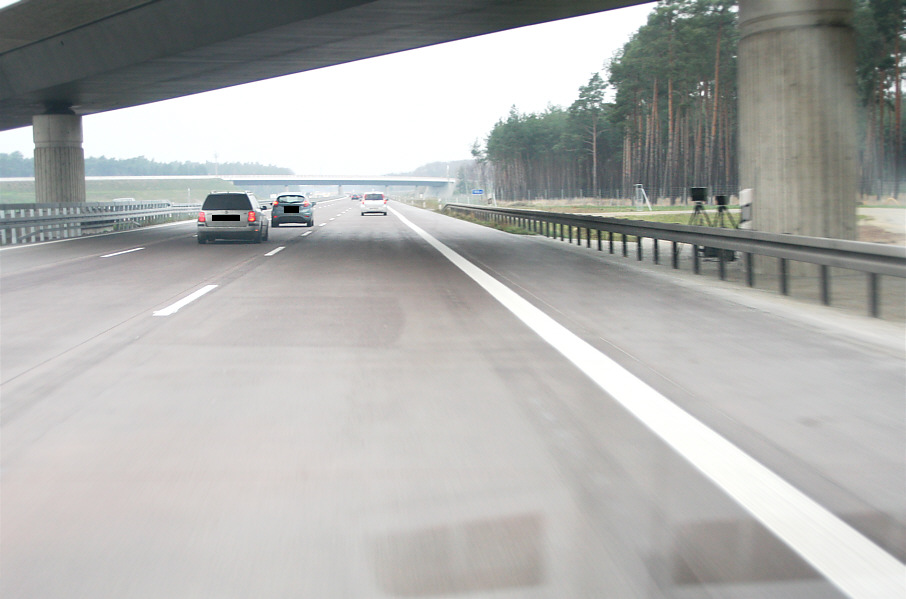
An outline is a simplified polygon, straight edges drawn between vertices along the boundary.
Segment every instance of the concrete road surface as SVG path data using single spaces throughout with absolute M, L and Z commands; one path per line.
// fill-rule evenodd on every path
M 894 342 L 875 344 L 796 317 L 796 309 L 754 309 L 631 267 L 620 259 L 536 237 L 514 236 L 394 203 L 390 216 L 359 216 L 356 203 L 337 199 L 317 206 L 315 227 L 272 228 L 269 242 L 196 244 L 193 223 L 0 251 L 0 444 L 0 593 L 4 598 L 375 597 L 561 598 L 584 597 L 776 598 L 887 597 L 906 589 L 906 378 L 903 347 Z M 889 339 L 902 339 L 902 325 L 889 325 Z

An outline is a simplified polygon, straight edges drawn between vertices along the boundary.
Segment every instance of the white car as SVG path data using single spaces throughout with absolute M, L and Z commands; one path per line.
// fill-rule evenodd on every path
M 380 213 L 386 216 L 388 212 L 387 206 L 388 198 L 382 192 L 369 192 L 364 194 L 363 194 L 360 206 L 362 215 L 369 213 Z

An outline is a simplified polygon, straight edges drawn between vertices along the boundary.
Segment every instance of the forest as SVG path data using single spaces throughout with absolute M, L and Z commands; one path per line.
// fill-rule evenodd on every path
M 646 22 L 616 54 L 579 89 L 575 101 L 568 107 L 551 106 L 542 113 L 522 114 L 515 107 L 491 129 L 483 145 L 476 141 L 472 149 L 474 165 L 459 176 L 493 190 L 498 200 L 583 197 L 632 198 L 635 184 L 642 184 L 651 201 L 682 201 L 691 186 L 708 186 L 714 194 L 732 195 L 738 192 L 736 59 L 738 38 L 737 3 L 731 0 L 660 0 Z M 863 196 L 898 197 L 904 172 L 902 105 L 901 47 L 906 9 L 900 0 L 855 0 L 855 19 Z
M 163 163 L 143 157 L 120 159 L 102 157 L 85 157 L 85 166 L 86 176 L 205 176 L 221 174 L 241 175 L 262 174 L 293 174 L 292 169 L 253 163 L 173 162 Z M 26 157 L 20 152 L 0 154 L 0 177 L 34 177 L 34 160 L 30 157 Z

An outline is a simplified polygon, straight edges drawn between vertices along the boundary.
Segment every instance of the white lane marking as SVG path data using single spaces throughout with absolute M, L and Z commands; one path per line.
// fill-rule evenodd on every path
M 864 536 L 747 454 L 514 292 L 392 209 L 392 213 L 496 299 L 589 377 L 594 382 L 710 479 L 848 596 L 858 599 L 876 599 L 906 596 L 906 566 Z
M 322 227 L 326 226 L 327 223 L 322 223 L 318 226 Z
M 300 237 L 305 237 L 313 233 L 313 231 L 309 230 L 301 235 Z
M 196 300 L 216 288 L 218 285 L 208 285 L 163 309 L 153 312 L 153 316 L 168 316 L 173 314 L 183 307 Z
M 270 252 L 264 255 L 268 257 L 272 256 L 278 253 L 284 249 L 285 249 L 285 246 L 281 246 L 276 248 Z
M 328 220 L 331 221 L 335 220 L 335 217 L 333 217 Z
M 118 252 L 100 256 L 102 258 L 107 258 L 121 255 L 142 250 L 146 248 L 140 247 L 130 249 Z

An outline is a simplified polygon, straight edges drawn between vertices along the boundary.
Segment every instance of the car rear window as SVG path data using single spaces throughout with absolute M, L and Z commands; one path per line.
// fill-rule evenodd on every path
M 285 203 L 302 202 L 305 200 L 304 196 L 279 196 L 277 199 L 278 203 Z
M 381 194 L 365 194 L 364 199 L 367 200 L 371 200 L 382 201 L 383 199 L 383 195 Z
M 248 196 L 244 194 L 212 194 L 207 197 L 203 203 L 202 210 L 250 210 L 250 202 Z

